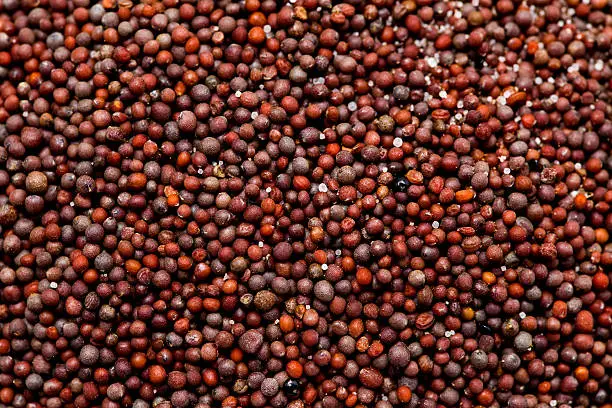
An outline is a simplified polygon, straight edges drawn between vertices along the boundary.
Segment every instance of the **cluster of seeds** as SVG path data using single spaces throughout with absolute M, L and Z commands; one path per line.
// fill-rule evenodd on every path
M 527 408 L 612 407 L 612 210 L 612 10 L 608 0 L 345 0 L 240 0 L 3 0 L 0 4 L 0 407 L 30 408 L 345 407 L 494 407 Z

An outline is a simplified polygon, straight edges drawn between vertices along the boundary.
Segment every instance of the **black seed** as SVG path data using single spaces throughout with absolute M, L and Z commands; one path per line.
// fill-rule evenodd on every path
M 404 192 L 408 189 L 409 184 L 408 180 L 404 177 L 397 177 L 393 182 L 391 187 L 393 191 L 400 192 Z
M 486 335 L 492 335 L 492 329 L 487 325 L 483 323 L 479 323 L 478 325 L 479 331 L 481 334 Z
M 283 385 L 283 389 L 286 395 L 288 396 L 295 397 L 299 395 L 299 391 L 300 385 L 298 381 L 294 379 L 288 379 Z

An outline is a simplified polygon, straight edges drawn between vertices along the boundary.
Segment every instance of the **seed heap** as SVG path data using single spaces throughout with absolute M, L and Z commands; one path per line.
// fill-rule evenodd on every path
M 396 1 L 266 0 L 145 0 L 2 0 L 0 14 L 0 407 L 206 408 L 211 407 L 335 408 L 343 407 L 612 407 L 612 245 L 608 239 L 612 228 L 612 64 L 612 11 L 607 0 Z

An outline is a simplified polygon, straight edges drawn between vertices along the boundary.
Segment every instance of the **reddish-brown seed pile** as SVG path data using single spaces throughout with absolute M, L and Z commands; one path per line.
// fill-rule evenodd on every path
M 608 0 L 475 0 L 469 1 L 385 0 L 333 2 L 329 0 L 143 0 L 3 0 L 0 4 L 0 407 L 103 408 L 315 407 L 496 407 L 527 408 L 612 407 L 612 211 L 612 10 Z

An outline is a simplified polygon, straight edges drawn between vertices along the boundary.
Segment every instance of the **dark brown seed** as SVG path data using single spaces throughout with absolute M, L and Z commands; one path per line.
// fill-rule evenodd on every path
M 252 354 L 256 353 L 263 344 L 263 337 L 258 331 L 254 330 L 249 330 L 240 337 L 238 343 L 241 349 L 247 353 Z
M 267 311 L 273 308 L 277 301 L 277 296 L 272 292 L 267 290 L 263 290 L 258 292 L 255 296 L 253 300 L 254 305 L 260 310 Z

